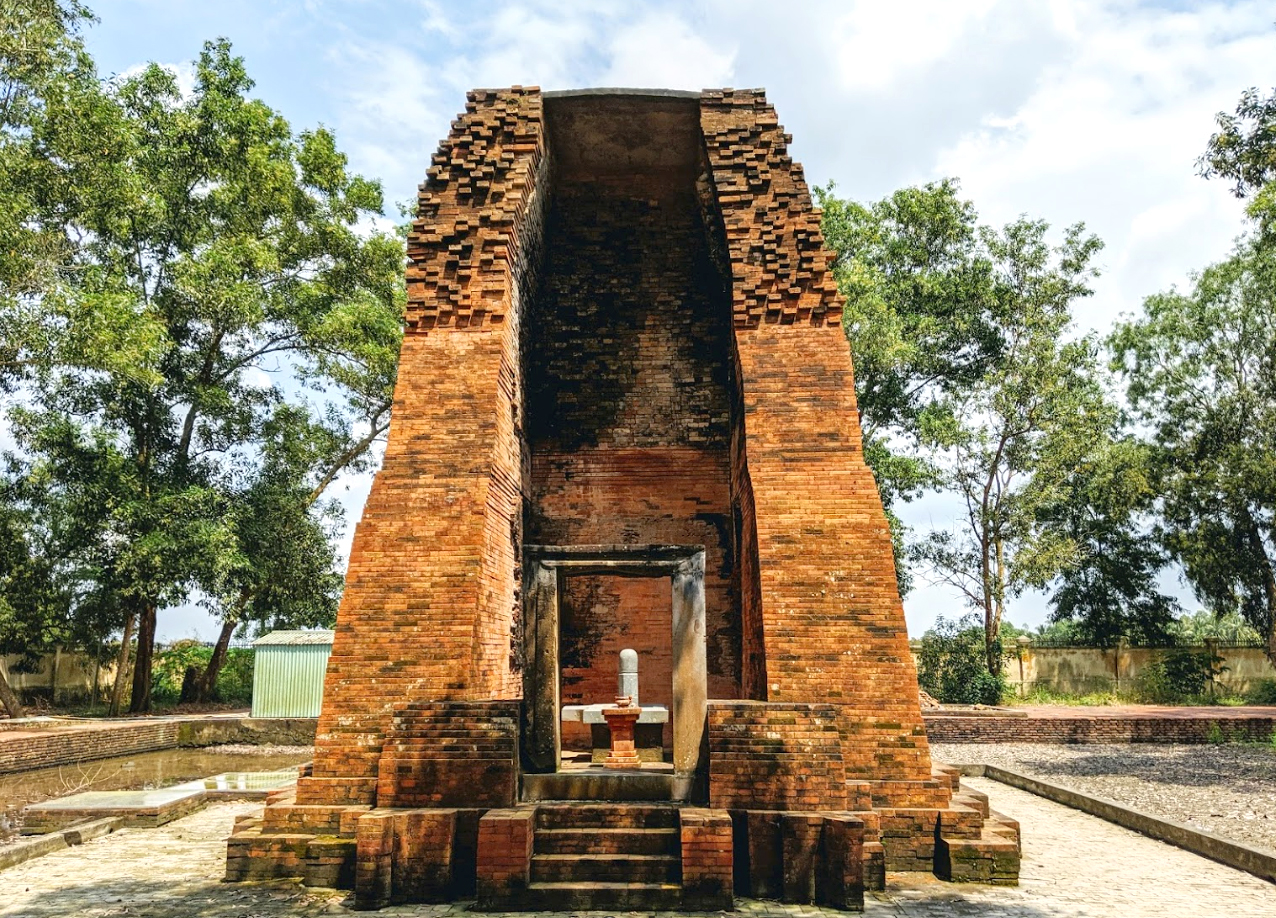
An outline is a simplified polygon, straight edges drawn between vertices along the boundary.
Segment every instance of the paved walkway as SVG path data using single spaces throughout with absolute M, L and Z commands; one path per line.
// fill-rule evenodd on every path
M 1191 918 L 1261 918 L 1276 915 L 1276 886 L 992 781 L 968 778 L 969 785 L 991 794 L 995 808 L 1021 820 L 1025 838 L 1022 886 L 1010 889 L 948 885 L 925 877 L 893 878 L 891 892 L 871 897 L 866 911 L 881 918 L 1152 918 L 1185 915 Z M 0 872 L 0 915 L 4 918 L 126 918 L 310 918 L 322 915 L 352 915 L 341 904 L 344 895 L 315 893 L 289 883 L 227 885 L 221 882 L 226 838 L 235 814 L 255 810 L 254 804 L 223 804 L 154 830 L 128 830 Z M 742 902 L 741 918 L 800 918 L 841 913 L 761 902 Z M 380 915 L 441 918 L 466 911 L 464 906 L 401 906 L 384 910 Z

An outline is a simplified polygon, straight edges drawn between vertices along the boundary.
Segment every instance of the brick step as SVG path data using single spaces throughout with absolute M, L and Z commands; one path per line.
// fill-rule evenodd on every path
M 647 883 L 568 883 L 548 882 L 531 884 L 519 894 L 517 902 L 504 904 L 506 909 L 528 911 L 608 910 L 643 911 L 672 910 L 680 908 L 682 896 L 681 886 L 677 884 Z
M 577 883 L 599 883 L 628 882 L 661 884 L 680 882 L 681 858 L 668 855 L 622 854 L 539 854 L 533 856 L 531 863 L 531 881 L 550 883 L 570 882 Z
M 945 809 L 939 811 L 939 829 L 940 833 L 952 838 L 979 838 L 982 833 L 985 821 L 984 816 L 978 809 L 954 804 Z
M 989 824 L 978 839 L 953 838 L 941 835 L 935 846 L 935 873 L 939 878 L 955 882 L 976 882 L 997 885 L 1017 885 L 1020 866 L 1020 853 L 1017 838 L 1008 837 Z
M 536 827 L 549 829 L 566 828 L 677 828 L 679 824 L 678 808 L 672 806 L 616 805 L 591 805 L 537 806 Z
M 987 795 L 979 791 L 967 788 L 963 788 L 952 797 L 952 803 L 977 809 L 986 819 L 989 815 L 989 800 Z
M 536 854 L 656 854 L 674 856 L 679 855 L 680 835 L 678 828 L 563 828 L 555 829 L 541 828 L 536 830 L 534 840 Z

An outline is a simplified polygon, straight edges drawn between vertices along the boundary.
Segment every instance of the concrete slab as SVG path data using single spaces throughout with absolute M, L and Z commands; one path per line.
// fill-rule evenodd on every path
M 125 827 L 156 827 L 197 810 L 205 804 L 207 796 L 203 788 L 186 785 L 178 785 L 170 788 L 130 791 L 94 791 L 84 792 L 26 807 L 22 832 L 26 834 L 42 834 L 58 830 L 81 820 L 117 816 L 123 817 Z
M 299 775 L 295 768 L 268 772 L 226 772 L 176 786 L 196 788 L 204 791 L 211 797 L 219 799 L 264 799 L 269 792 L 295 784 Z

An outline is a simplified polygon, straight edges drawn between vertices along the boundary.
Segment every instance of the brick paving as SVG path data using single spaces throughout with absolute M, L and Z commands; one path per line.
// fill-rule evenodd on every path
M 1160 918 L 1185 914 L 1197 918 L 1258 918 L 1276 914 L 1276 886 L 1003 785 L 980 779 L 964 779 L 963 783 L 990 794 L 997 809 L 1022 821 L 1025 856 L 1019 888 L 957 886 L 925 877 L 892 875 L 889 893 L 870 896 L 867 913 L 885 918 Z M 159 829 L 128 830 L 15 867 L 0 874 L 0 918 L 109 918 L 274 918 L 353 914 L 342 904 L 346 894 L 315 892 L 289 883 L 223 884 L 225 841 L 235 814 L 256 810 L 256 805 L 235 803 L 214 806 Z M 828 918 L 839 913 L 811 907 L 747 901 L 739 903 L 742 918 Z M 399 906 L 384 910 L 381 915 L 441 918 L 466 912 L 466 904 L 443 906 Z

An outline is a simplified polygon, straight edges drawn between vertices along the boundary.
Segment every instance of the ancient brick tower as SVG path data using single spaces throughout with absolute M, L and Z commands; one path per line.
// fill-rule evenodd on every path
M 774 111 L 760 91 L 653 92 L 603 90 L 557 93 L 518 88 L 474 91 L 433 160 L 409 241 L 407 325 L 389 443 L 354 542 L 325 690 L 312 771 L 230 838 L 227 877 L 301 876 L 314 885 L 354 886 L 360 905 L 478 896 L 481 908 L 728 906 L 734 891 L 854 907 L 888 870 L 933 870 L 946 878 L 1014 882 L 1018 830 L 931 764 L 882 506 L 861 449 L 850 357 L 840 326 L 841 306 L 808 190 Z M 597 735 L 563 718 L 591 702 L 611 702 L 620 648 L 639 651 L 641 700 L 671 712 L 648 767 L 624 772 L 581 762 Z

